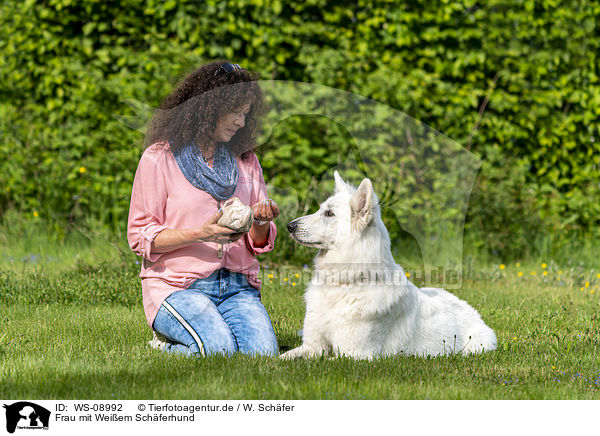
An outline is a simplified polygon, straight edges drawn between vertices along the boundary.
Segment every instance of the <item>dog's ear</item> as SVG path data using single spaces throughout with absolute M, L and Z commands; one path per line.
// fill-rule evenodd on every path
M 369 224 L 373 218 L 374 198 L 374 193 L 371 181 L 365 177 L 359 186 L 356 192 L 352 197 L 350 201 L 352 227 L 358 230 L 361 230 Z
M 348 187 L 346 183 L 341 177 L 338 171 L 336 169 L 334 172 L 335 188 L 334 193 L 336 193 L 343 192 L 348 190 Z

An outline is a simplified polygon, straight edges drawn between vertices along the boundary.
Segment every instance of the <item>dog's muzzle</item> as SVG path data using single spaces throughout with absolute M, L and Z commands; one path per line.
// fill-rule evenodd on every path
M 323 244 L 320 242 L 315 242 L 305 239 L 310 236 L 307 234 L 306 229 L 302 226 L 300 226 L 298 222 L 301 218 L 297 218 L 287 224 L 287 228 L 289 232 L 292 239 L 301 244 L 308 247 L 321 248 Z

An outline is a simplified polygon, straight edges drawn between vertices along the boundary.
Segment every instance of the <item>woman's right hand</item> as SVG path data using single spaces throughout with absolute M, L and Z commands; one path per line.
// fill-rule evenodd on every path
M 219 211 L 208 220 L 200 229 L 200 233 L 199 240 L 203 242 L 214 242 L 222 244 L 226 244 L 234 242 L 238 240 L 243 236 L 245 232 L 237 232 L 221 225 L 217 224 L 217 222 L 222 216 L 223 212 Z

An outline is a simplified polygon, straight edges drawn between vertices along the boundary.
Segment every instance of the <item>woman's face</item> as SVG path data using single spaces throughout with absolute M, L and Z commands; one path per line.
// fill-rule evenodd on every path
M 217 122 L 214 134 L 215 141 L 220 142 L 229 142 L 239 129 L 245 127 L 245 118 L 250 109 L 250 102 L 231 112 L 224 114 Z

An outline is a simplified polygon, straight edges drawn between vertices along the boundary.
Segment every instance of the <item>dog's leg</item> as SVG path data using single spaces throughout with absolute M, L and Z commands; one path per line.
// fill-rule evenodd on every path
M 288 360 L 300 358 L 318 357 L 326 353 L 325 348 L 321 347 L 310 347 L 304 344 L 299 347 L 293 349 L 284 353 L 279 356 L 281 359 Z
M 303 344 L 299 347 L 293 349 L 279 356 L 280 358 L 285 359 L 305 358 L 312 357 L 318 357 L 328 353 L 330 347 L 322 334 L 321 334 L 313 328 L 314 325 L 309 322 L 304 324 L 303 335 Z M 306 318 L 310 321 L 310 317 Z
M 284 353 L 279 356 L 281 359 L 288 360 L 296 359 L 297 358 L 308 357 L 309 353 L 308 349 L 304 346 L 300 346 L 300 347 L 295 348 Z

